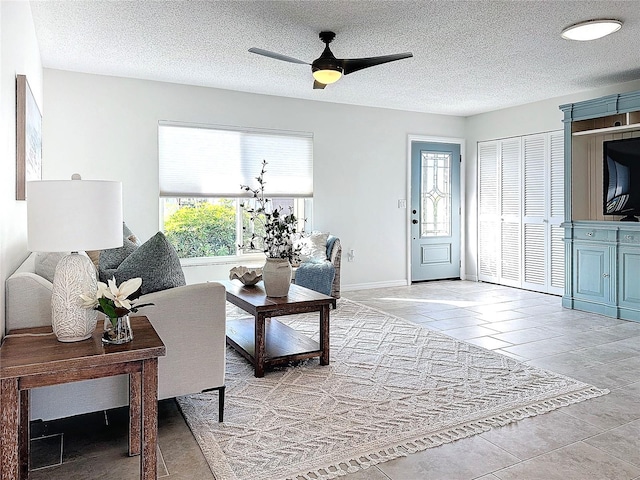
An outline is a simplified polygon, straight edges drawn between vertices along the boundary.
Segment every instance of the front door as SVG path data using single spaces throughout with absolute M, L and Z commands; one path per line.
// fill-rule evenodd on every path
M 460 165 L 461 161 L 460 144 L 421 142 L 411 142 L 411 236 L 412 240 L 411 253 L 411 282 L 438 279 L 460 278 L 461 265 L 460 260 Z

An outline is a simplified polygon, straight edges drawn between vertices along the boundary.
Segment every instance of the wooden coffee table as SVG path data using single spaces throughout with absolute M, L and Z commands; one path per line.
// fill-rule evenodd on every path
M 263 377 L 265 368 L 290 362 L 320 356 L 320 365 L 329 365 L 329 314 L 331 306 L 336 307 L 336 299 L 331 297 L 294 284 L 291 285 L 288 296 L 279 298 L 267 297 L 262 284 L 249 287 L 230 281 L 223 281 L 226 291 L 226 300 L 255 317 L 249 318 L 227 320 L 226 335 L 227 344 L 244 356 L 254 367 L 255 377 Z M 319 312 L 319 327 L 320 339 L 319 343 L 271 317 L 282 316 L 309 312 Z

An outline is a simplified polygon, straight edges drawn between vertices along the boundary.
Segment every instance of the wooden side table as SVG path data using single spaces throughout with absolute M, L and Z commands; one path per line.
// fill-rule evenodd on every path
M 10 331 L 0 347 L 0 471 L 0 480 L 29 479 L 29 389 L 124 374 L 130 375 L 130 402 L 129 455 L 141 454 L 140 469 L 140 478 L 144 480 L 157 480 L 157 375 L 158 357 L 166 355 L 165 346 L 145 316 L 131 318 L 134 341 L 121 345 L 103 345 L 101 341 L 102 330 L 100 322 L 92 338 L 79 342 L 59 343 L 49 327 L 39 327 Z

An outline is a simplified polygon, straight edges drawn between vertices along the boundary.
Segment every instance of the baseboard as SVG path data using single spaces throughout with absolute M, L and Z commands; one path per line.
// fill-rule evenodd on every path
M 411 282 L 404 280 L 395 280 L 393 281 L 376 282 L 353 284 L 345 285 L 341 285 L 341 291 L 348 291 L 363 290 L 381 288 L 397 287 L 402 286 L 406 286 L 411 285 Z M 478 279 L 476 275 L 466 275 L 464 280 L 469 281 L 478 282 Z
M 341 291 L 350 291 L 371 289 L 392 287 L 405 286 L 409 285 L 406 280 L 394 280 L 396 281 L 374 282 L 355 284 L 341 285 Z

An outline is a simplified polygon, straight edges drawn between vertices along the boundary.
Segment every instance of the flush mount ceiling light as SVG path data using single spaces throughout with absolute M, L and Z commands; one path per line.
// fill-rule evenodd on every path
M 566 39 L 581 41 L 586 41 L 598 39 L 617 31 L 621 28 L 622 22 L 617 20 L 607 19 L 605 20 L 591 20 L 579 23 L 566 28 L 562 31 L 561 36 Z

